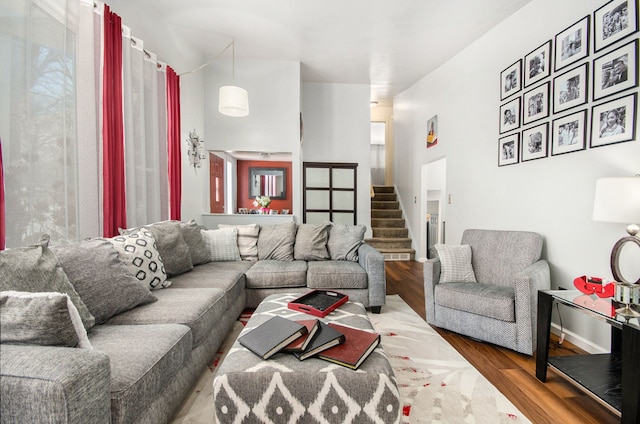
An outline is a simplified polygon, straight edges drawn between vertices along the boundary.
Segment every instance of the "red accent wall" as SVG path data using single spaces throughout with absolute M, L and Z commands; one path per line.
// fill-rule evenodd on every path
M 277 199 L 272 200 L 269 208 L 278 210 L 287 209 L 292 213 L 292 166 L 291 162 L 270 161 L 249 161 L 237 160 L 237 208 L 257 209 L 253 204 L 254 198 L 249 198 L 249 167 L 279 168 L 286 168 L 286 199 L 281 200 Z

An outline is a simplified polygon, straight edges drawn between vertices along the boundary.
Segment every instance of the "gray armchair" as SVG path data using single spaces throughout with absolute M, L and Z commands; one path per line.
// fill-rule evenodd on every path
M 439 259 L 429 259 L 424 264 L 424 276 L 426 319 L 429 324 L 530 355 L 534 353 L 536 346 L 537 293 L 550 288 L 550 273 L 548 263 L 540 258 L 543 244 L 542 235 L 532 232 L 467 229 L 463 233 L 461 245 L 471 245 L 471 263 L 477 282 L 440 282 L 441 264 Z

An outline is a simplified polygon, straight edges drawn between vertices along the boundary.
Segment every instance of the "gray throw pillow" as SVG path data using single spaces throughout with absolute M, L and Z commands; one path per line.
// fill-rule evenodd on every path
M 29 247 L 17 248 L 0 251 L 0 291 L 41 292 L 56 292 L 68 294 L 80 314 L 85 329 L 91 329 L 95 324 L 95 319 L 69 281 L 67 276 L 53 253 L 48 247 L 50 236 L 44 234 L 38 243 Z
M 436 244 L 435 246 L 441 265 L 441 273 L 439 283 L 458 282 L 476 282 L 475 274 L 472 265 L 472 251 L 470 245 L 450 245 Z
M 209 251 L 211 261 L 221 262 L 226 261 L 240 261 L 241 259 L 238 249 L 237 242 L 237 230 L 234 228 L 231 229 L 205 230 L 200 231 Z
M 237 241 L 239 253 L 242 260 L 257 261 L 258 259 L 258 253 L 257 244 L 260 228 L 257 224 L 235 225 L 231 225 L 219 224 L 217 228 L 222 229 L 236 228 L 237 232 Z
M 195 220 L 191 220 L 185 223 L 183 221 L 180 225 L 183 237 L 189 249 L 192 265 L 198 265 L 206 263 L 210 261 L 210 257 L 209 252 L 201 234 L 201 226 L 197 224 Z
M 0 321 L 2 330 L 0 332 L 0 343 L 13 344 L 32 344 L 44 346 L 58 346 L 77 347 L 91 349 L 91 345 L 77 309 L 67 294 L 55 292 L 42 292 L 36 293 L 12 291 L 1 291 L 0 296 Z
M 78 294 L 94 317 L 97 324 L 103 323 L 116 314 L 129 310 L 139 305 L 155 302 L 157 298 L 130 273 L 127 267 L 119 258 L 118 252 L 111 242 L 102 237 L 68 245 L 52 246 L 51 249 L 57 257 L 59 262 Z
M 329 238 L 327 244 L 328 250 L 332 260 L 341 260 L 358 261 L 358 248 L 363 243 L 364 235 L 366 228 L 364 225 L 358 225 L 336 224 L 331 223 L 329 234 Z
M 190 255 L 189 248 L 184 239 L 180 227 L 180 222 L 176 221 L 164 221 L 147 226 L 156 240 L 156 244 L 161 257 L 162 257 L 166 272 L 169 277 L 181 274 L 193 270 L 192 260 Z
M 321 260 L 325 260 L 330 258 L 327 247 L 330 223 L 323 223 L 321 224 L 300 224 L 297 230 L 294 248 L 294 259 L 312 261 Z
M 261 227 L 258 239 L 258 256 L 259 260 L 273 260 L 294 261 L 293 248 L 295 241 L 297 226 L 294 222 L 271 225 L 265 225 Z

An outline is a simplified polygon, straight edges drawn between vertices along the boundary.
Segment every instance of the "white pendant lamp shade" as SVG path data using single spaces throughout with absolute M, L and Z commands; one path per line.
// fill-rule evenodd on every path
M 235 86 L 221 86 L 219 92 L 219 112 L 227 116 L 236 117 L 246 117 L 249 113 L 248 92 L 243 88 Z

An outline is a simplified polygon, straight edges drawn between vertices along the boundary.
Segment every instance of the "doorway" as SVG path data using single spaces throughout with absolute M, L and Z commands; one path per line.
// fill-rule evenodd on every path
M 421 179 L 421 191 L 423 200 L 421 210 L 421 216 L 425 218 L 421 220 L 421 240 L 419 245 L 420 258 L 427 259 L 435 257 L 435 244 L 440 243 L 444 244 L 446 241 L 446 157 L 422 166 Z

